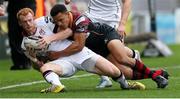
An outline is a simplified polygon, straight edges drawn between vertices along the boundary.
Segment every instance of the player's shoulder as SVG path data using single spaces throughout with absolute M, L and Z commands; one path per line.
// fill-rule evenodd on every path
M 74 28 L 75 33 L 82 33 L 82 32 L 86 33 L 89 31 L 87 29 L 90 22 L 91 22 L 89 18 L 87 16 L 83 15 L 80 16 L 75 20 L 74 25 L 75 23 L 73 30 Z
M 47 16 L 43 16 L 41 17 L 40 17 L 36 19 L 35 20 L 35 24 L 38 26 L 49 25 L 47 24 L 52 25 L 53 24 L 52 19 L 51 17 Z
M 86 24 L 90 22 L 90 20 L 87 16 L 83 14 L 83 15 L 80 16 L 76 18 L 75 23 L 76 26 L 82 24 Z

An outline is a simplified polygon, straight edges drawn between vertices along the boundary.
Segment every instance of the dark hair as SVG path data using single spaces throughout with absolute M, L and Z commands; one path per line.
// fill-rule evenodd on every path
M 50 14 L 52 17 L 57 15 L 58 13 L 62 13 L 67 12 L 67 7 L 66 9 L 65 5 L 61 4 L 57 4 L 54 6 L 53 7 L 50 12 Z

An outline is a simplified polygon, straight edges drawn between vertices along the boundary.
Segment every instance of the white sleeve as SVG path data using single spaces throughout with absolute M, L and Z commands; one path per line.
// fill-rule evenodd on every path
M 41 17 L 35 20 L 35 24 L 39 27 L 44 27 L 49 28 L 52 32 L 55 26 L 55 23 L 54 25 L 52 20 L 54 20 L 50 17 L 48 16 L 44 16 L 42 17 Z

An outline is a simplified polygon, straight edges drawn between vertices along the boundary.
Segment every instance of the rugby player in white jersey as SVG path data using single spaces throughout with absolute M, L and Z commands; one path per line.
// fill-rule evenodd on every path
M 48 36 L 53 34 L 53 31 L 58 30 L 52 22 L 51 22 L 49 17 L 41 17 L 35 20 L 34 19 L 34 14 L 32 10 L 28 8 L 23 8 L 17 13 L 17 17 L 19 24 L 23 29 L 23 33 L 24 37 L 22 43 L 22 48 L 25 52 L 25 53 L 39 68 L 39 70 L 42 74 L 45 80 L 52 85 L 51 87 L 40 91 L 43 92 L 55 92 L 55 93 L 63 91 L 64 87 L 64 85 L 60 82 L 59 77 L 68 77 L 74 75 L 77 71 L 81 70 L 100 75 L 105 75 L 111 77 L 115 81 L 119 83 L 122 89 L 128 89 L 130 88 L 123 74 L 117 67 L 107 60 L 101 56 L 95 53 L 86 47 L 83 47 L 81 51 L 65 57 L 60 57 L 56 60 L 50 61 L 45 63 L 40 60 L 36 57 L 36 51 L 32 50 L 34 48 L 26 48 L 24 44 L 25 39 L 29 36 L 33 36 L 31 35 L 38 36 Z M 70 40 L 65 39 L 63 40 L 58 40 L 51 43 L 48 48 L 48 51 L 60 51 L 65 49 L 74 42 Z
M 166 71 L 162 70 L 152 70 L 148 67 L 144 65 L 140 60 L 134 59 L 126 54 L 126 50 L 121 40 L 121 36 L 119 35 L 115 29 L 108 25 L 99 23 L 93 23 L 87 16 L 78 14 L 78 13 L 69 12 L 64 5 L 60 4 L 56 4 L 51 10 L 51 15 L 53 18 L 54 23 L 60 27 L 62 29 L 71 28 L 73 32 L 72 36 L 74 41 L 68 48 L 61 51 L 51 53 L 51 58 L 55 59 L 58 57 L 60 57 L 72 54 L 77 52 L 81 50 L 85 44 L 90 49 L 104 57 L 112 56 L 116 61 L 110 61 L 116 64 L 122 64 L 130 67 L 130 70 L 124 70 L 118 67 L 120 65 L 116 65 L 122 72 L 126 74 L 127 73 L 131 75 L 126 75 L 126 77 L 133 80 L 151 78 L 157 83 L 158 88 L 164 88 L 167 86 L 168 82 L 168 74 Z M 134 72 L 138 73 L 136 74 L 138 75 L 134 75 Z

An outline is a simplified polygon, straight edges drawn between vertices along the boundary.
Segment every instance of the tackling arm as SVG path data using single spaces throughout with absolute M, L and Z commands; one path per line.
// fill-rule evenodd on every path
M 62 31 L 60 31 L 56 33 L 51 36 L 50 35 L 51 41 L 51 42 L 59 40 L 63 40 L 71 36 L 72 36 L 72 30 L 69 28 L 66 29 Z
M 39 45 L 43 47 L 42 48 L 46 46 L 46 44 L 50 44 L 52 42 L 59 40 L 63 40 L 71 36 L 72 36 L 72 30 L 70 28 L 66 28 L 68 29 L 63 30 L 48 36 L 43 36 L 41 40 L 40 38 Z
M 74 40 L 70 46 L 65 49 L 61 51 L 55 52 L 50 52 L 48 56 L 49 56 L 49 58 L 53 60 L 58 58 L 61 57 L 68 56 L 76 53 L 81 51 L 85 45 L 86 37 L 86 33 L 75 33 L 74 36 Z

